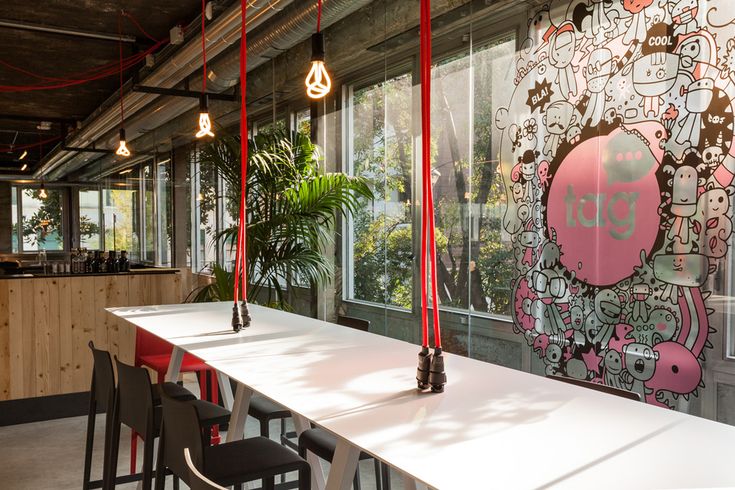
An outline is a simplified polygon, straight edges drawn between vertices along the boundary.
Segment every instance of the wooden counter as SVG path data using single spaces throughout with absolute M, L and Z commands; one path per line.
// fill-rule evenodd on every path
M 92 339 L 99 348 L 107 349 L 124 361 L 132 363 L 135 349 L 135 330 L 126 322 L 116 320 L 103 309 L 112 306 L 131 306 L 180 303 L 187 292 L 182 290 L 181 274 L 174 269 L 167 271 L 146 272 L 111 275 L 42 277 L 0 278 L 0 401 L 89 391 L 92 369 L 92 358 L 87 343 Z

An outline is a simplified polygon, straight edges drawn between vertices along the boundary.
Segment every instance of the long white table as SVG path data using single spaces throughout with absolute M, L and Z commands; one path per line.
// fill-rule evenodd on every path
M 225 402 L 234 409 L 228 439 L 242 436 L 250 394 L 255 391 L 287 407 L 294 415 L 299 431 L 311 421 L 338 436 L 338 447 L 326 485 L 328 490 L 349 489 L 360 449 L 403 472 L 410 487 L 413 480 L 438 489 L 622 488 L 633 489 L 735 488 L 735 427 L 639 403 L 467 358 L 446 354 L 447 388 L 444 394 L 419 393 L 415 386 L 417 345 L 263 307 L 250 306 L 253 326 L 237 334 L 230 330 L 231 303 L 209 303 L 107 309 L 113 314 L 175 345 L 169 376 L 176 379 L 183 352 L 190 352 L 218 370 Z M 233 400 L 228 377 L 238 382 Z M 314 472 L 318 486 L 321 468 Z

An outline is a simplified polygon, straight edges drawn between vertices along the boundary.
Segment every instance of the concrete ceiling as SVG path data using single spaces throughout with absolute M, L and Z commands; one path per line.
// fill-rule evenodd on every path
M 117 36 L 119 14 L 122 9 L 134 16 L 146 32 L 156 39 L 167 38 L 171 27 L 178 24 L 186 26 L 198 17 L 201 7 L 201 0 L 47 0 L 43 2 L 33 2 L 26 0 L 3 0 L 0 5 L 0 86 L 25 86 L 37 84 L 40 80 L 19 71 L 24 70 L 40 76 L 64 78 L 105 64 L 118 62 L 119 46 L 117 41 L 38 31 L 4 26 L 12 22 Z M 39 142 L 59 136 L 61 120 L 68 120 L 69 124 L 87 117 L 118 88 L 119 80 L 116 75 L 105 79 L 62 89 L 34 91 L 0 91 L 0 172 L 8 172 L 26 162 L 32 168 L 55 143 L 38 146 Z M 152 43 L 127 19 L 122 20 L 122 35 L 136 37 L 135 42 L 123 42 L 123 55 L 127 56 L 147 48 Z M 23 151 L 6 152 L 11 144 L 18 146 L 36 145 L 28 149 L 28 156 L 21 162 L 17 160 Z M 53 120 L 51 131 L 38 131 L 37 126 L 40 120 Z

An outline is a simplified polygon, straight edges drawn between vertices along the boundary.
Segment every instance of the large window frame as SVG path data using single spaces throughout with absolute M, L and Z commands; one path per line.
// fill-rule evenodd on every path
M 11 230 L 11 241 L 17 243 L 17 248 L 14 247 L 13 253 L 22 254 L 37 254 L 40 249 L 32 250 L 26 250 L 22 231 L 23 215 L 23 192 L 26 190 L 38 190 L 43 187 L 39 185 L 12 185 L 10 191 L 14 193 L 15 211 L 13 218 L 18 227 Z M 59 192 L 61 205 L 61 223 L 62 235 L 61 240 L 62 248 L 54 250 L 48 250 L 48 252 L 57 253 L 61 253 L 68 252 L 70 248 L 71 227 L 69 226 L 71 221 L 70 216 L 71 205 L 69 199 L 69 193 L 67 188 L 59 186 L 44 186 L 47 192 Z

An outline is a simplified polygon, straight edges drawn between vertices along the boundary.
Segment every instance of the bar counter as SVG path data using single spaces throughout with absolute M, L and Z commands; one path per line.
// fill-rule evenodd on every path
M 89 390 L 92 371 L 92 360 L 88 345 L 89 340 L 129 363 L 134 362 L 135 330 L 127 324 L 106 314 L 105 308 L 113 306 L 134 306 L 173 303 L 180 303 L 184 295 L 180 271 L 176 269 L 135 269 L 127 273 L 92 274 L 14 275 L 0 276 L 0 401 L 85 392 Z

